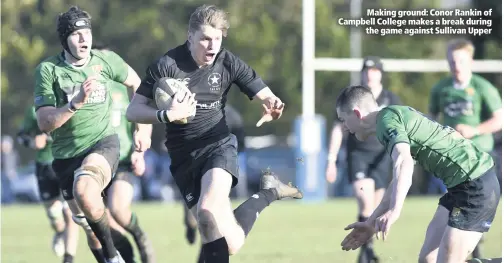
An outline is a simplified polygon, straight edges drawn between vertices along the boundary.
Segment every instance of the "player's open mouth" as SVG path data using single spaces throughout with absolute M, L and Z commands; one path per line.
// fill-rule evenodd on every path
M 87 51 L 89 46 L 87 45 L 84 45 L 80 46 L 79 50 L 83 52 L 86 51 Z
M 215 54 L 216 53 L 210 52 L 208 53 L 206 53 L 205 56 L 206 59 L 209 60 L 213 59 L 213 58 Z

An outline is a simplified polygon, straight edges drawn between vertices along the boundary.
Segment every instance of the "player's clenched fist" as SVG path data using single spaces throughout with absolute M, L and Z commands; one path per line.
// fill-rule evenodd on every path
M 97 86 L 97 77 L 95 76 L 90 76 L 82 83 L 79 92 L 72 100 L 73 104 L 76 109 L 81 108 L 88 98 L 91 93 Z
M 263 123 L 268 122 L 279 119 L 282 115 L 285 104 L 277 97 L 276 96 L 274 97 L 270 97 L 264 100 L 262 105 L 264 109 L 263 113 L 263 117 L 257 122 L 256 126 L 258 127 L 262 125 Z

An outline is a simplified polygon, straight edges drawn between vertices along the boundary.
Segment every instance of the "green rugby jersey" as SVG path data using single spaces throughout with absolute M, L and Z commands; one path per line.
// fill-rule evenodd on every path
M 34 94 L 36 110 L 41 107 L 46 106 L 61 107 L 68 103 L 78 92 L 83 82 L 90 76 L 97 75 L 99 85 L 91 94 L 82 108 L 77 111 L 66 123 L 51 133 L 54 141 L 51 149 L 55 159 L 64 159 L 77 156 L 105 137 L 115 133 L 114 129 L 110 124 L 110 115 L 112 104 L 110 97 L 110 89 L 114 81 L 122 83 L 126 80 L 128 73 L 128 67 L 121 57 L 111 51 L 104 51 L 92 50 L 89 61 L 81 67 L 76 67 L 66 63 L 62 54 L 48 58 L 37 66 L 35 74 L 35 90 Z
M 465 181 L 477 178 L 493 167 L 494 163 L 492 157 L 487 153 L 480 149 L 470 140 L 464 138 L 451 127 L 442 125 L 429 119 L 422 114 L 411 107 L 403 106 L 388 106 L 380 111 L 377 116 L 377 120 L 376 135 L 378 139 L 386 148 L 390 155 L 394 145 L 398 143 L 405 143 L 410 144 L 412 158 L 426 170 L 442 180 L 449 189 Z
M 442 114 L 442 123 L 454 128 L 458 124 L 465 124 L 475 127 L 492 117 L 492 113 L 502 107 L 502 101 L 497 89 L 489 82 L 479 75 L 473 74 L 468 85 L 463 88 L 456 87 L 452 78 L 450 77 L 443 79 L 436 84 L 431 91 L 429 103 L 429 112 L 434 115 Z M 483 150 L 488 152 L 492 151 L 494 144 L 494 140 L 492 134 L 483 134 L 472 138 L 475 144 Z

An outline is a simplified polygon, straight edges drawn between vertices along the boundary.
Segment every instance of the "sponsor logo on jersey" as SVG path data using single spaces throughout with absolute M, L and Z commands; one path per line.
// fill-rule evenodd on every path
M 472 101 L 464 99 L 465 100 L 458 100 L 450 103 L 445 106 L 444 111 L 445 114 L 450 117 L 457 117 L 461 115 L 470 116 L 474 114 L 474 106 Z
M 98 83 L 96 88 L 92 92 L 86 101 L 87 104 L 96 104 L 103 103 L 106 101 L 107 91 L 103 83 Z
M 212 109 L 219 108 L 221 105 L 221 101 L 219 100 L 220 101 L 216 101 L 209 103 L 198 103 L 196 104 L 197 108 L 206 109 Z
M 208 77 L 208 85 L 210 86 L 210 90 L 215 92 L 220 91 L 221 86 L 222 78 L 220 73 L 211 73 Z

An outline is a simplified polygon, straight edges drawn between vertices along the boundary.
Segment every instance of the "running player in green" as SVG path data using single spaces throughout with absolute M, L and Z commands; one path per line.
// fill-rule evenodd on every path
M 107 193 L 107 205 L 112 217 L 121 227 L 129 232 L 134 238 L 140 253 L 142 263 L 155 263 L 153 248 L 150 241 L 145 233 L 140 227 L 137 215 L 131 211 L 131 205 L 133 200 L 134 190 L 132 181 L 134 176 L 143 176 L 145 168 L 144 152 L 135 151 L 133 137 L 135 128 L 134 124 L 127 120 L 125 114 L 130 101 L 131 94 L 128 93 L 128 89 L 122 84 L 114 81 L 111 86 L 111 97 L 113 102 L 110 120 L 118 135 L 120 143 L 120 157 L 117 172 Z M 92 50 L 108 51 L 109 49 L 104 45 L 94 44 Z M 152 134 L 147 129 L 153 126 L 146 126 L 146 133 Z
M 51 166 L 53 160 L 53 156 L 51 150 L 52 138 L 38 129 L 35 111 L 35 107 L 31 106 L 26 109 L 23 124 L 18 134 L 18 140 L 22 145 L 36 150 L 35 168 L 36 166 L 35 174 L 37 179 L 40 197 L 43 202 L 46 214 L 55 233 L 53 239 L 53 250 L 59 258 L 63 256 L 63 263 L 72 263 L 77 250 L 79 231 L 78 226 L 72 221 L 71 212 L 68 207 L 68 204 L 62 200 L 57 178 Z
M 489 154 L 481 150 L 470 140 L 466 139 L 451 127 L 442 125 L 429 119 L 411 107 L 403 106 L 389 106 L 380 110 L 370 90 L 361 86 L 352 86 L 343 90 L 337 101 L 337 112 L 345 127 L 361 141 L 374 134 L 393 159 L 393 179 L 386 192 L 382 201 L 366 222 L 358 222 L 350 225 L 345 229 L 354 229 L 341 243 L 343 250 L 357 249 L 365 243 L 375 234 L 382 233 L 383 239 L 388 235 L 391 226 L 399 217 L 407 194 L 412 182 L 413 169 L 415 162 L 442 180 L 448 189 L 448 193 L 440 199 L 438 208 L 427 230 L 426 237 L 417 262 L 435 263 L 433 262 L 456 263 L 464 262 L 478 243 L 483 233 L 488 231 L 495 216 L 500 197 L 500 189 L 493 167 L 495 163 Z
M 88 13 L 76 7 L 72 7 L 66 12 L 59 15 L 57 30 L 63 49 L 61 53 L 45 60 L 38 65 L 35 72 L 35 85 L 34 100 L 39 128 L 44 132 L 50 132 L 53 139 L 52 151 L 54 158 L 52 166 L 58 178 L 60 189 L 72 212 L 74 221 L 85 229 L 88 237 L 94 239 L 93 253 L 98 262 L 113 263 L 120 263 L 124 261 L 114 246 L 102 196 L 102 192 L 109 184 L 116 171 L 119 159 L 119 140 L 114 128 L 110 124 L 110 114 L 112 107 L 110 91 L 113 82 L 118 82 L 135 91 L 140 83 L 140 79 L 134 70 L 116 54 L 110 51 L 106 52 L 91 50 L 92 42 L 91 19 Z M 136 151 L 144 151 L 150 147 L 150 135 L 144 130 L 146 125 L 138 125 L 134 140 Z
M 494 142 L 493 133 L 501 131 L 502 127 L 502 104 L 501 97 L 497 89 L 489 82 L 479 75 L 472 73 L 472 66 L 474 51 L 474 46 L 470 41 L 462 39 L 455 39 L 448 44 L 447 53 L 447 58 L 451 73 L 451 76 L 440 80 L 431 90 L 429 105 L 429 113 L 436 120 L 441 120 L 442 124 L 450 126 L 462 134 L 465 138 L 470 139 L 481 149 L 489 153 L 493 156 L 496 163 L 501 161 L 494 152 Z M 481 258 L 481 252 L 479 244 L 474 250 L 472 256 L 475 258 Z M 498 177 L 500 183 L 502 179 Z

